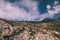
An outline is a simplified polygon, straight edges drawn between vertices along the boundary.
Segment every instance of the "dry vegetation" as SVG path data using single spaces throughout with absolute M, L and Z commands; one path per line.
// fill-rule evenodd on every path
M 38 22 L 34 21 L 36 22 L 32 21 L 30 22 L 26 21 L 24 22 L 20 21 L 22 22 L 17 21 L 13 21 L 0 19 L 0 40 L 60 40 L 60 18 L 56 20 L 49 19 L 45 19 L 42 21 Z

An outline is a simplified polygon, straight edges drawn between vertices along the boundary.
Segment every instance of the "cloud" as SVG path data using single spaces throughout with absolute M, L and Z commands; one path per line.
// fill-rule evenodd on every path
M 49 5 L 47 5 L 47 9 L 50 9 L 52 7 Z
M 55 1 L 54 5 L 58 4 L 58 1 Z
M 0 3 L 0 18 L 11 20 L 18 21 L 40 21 L 44 19 L 44 18 L 48 18 L 53 16 L 57 13 L 60 12 L 60 5 L 54 6 L 53 5 L 54 10 L 49 9 L 52 7 L 49 5 L 47 5 L 48 10 L 47 8 L 47 10 L 49 11 L 43 14 L 40 14 L 40 11 L 38 9 L 38 2 L 37 1 L 29 0 L 24 0 L 12 3 L 8 2 L 4 1 L 6 0 L 1 0 Z M 55 2 L 55 4 L 56 4 L 56 3 Z
M 53 8 L 52 6 L 53 10 L 49 8 L 51 7 L 47 5 L 48 6 L 48 10 L 47 8 L 49 14 L 52 19 L 55 14 L 59 14 L 60 12 L 60 5 L 56 5 L 58 4 L 58 1 L 55 1 Z
M 21 4 L 29 9 L 29 11 L 28 13 L 25 9 L 21 8 L 17 7 L 19 6 L 12 5 L 12 4 L 7 2 L 7 3 L 3 1 L 1 1 L 0 6 L 0 18 L 3 18 L 11 20 L 16 20 L 23 21 L 21 20 L 26 21 L 34 20 L 37 16 L 38 17 L 39 14 L 37 10 L 37 8 L 36 4 L 37 6 L 36 2 L 30 3 L 30 0 L 25 0 L 27 1 L 23 1 Z M 32 5 L 31 6 L 31 4 L 32 4 Z M 21 6 L 21 5 L 20 4 L 20 6 Z

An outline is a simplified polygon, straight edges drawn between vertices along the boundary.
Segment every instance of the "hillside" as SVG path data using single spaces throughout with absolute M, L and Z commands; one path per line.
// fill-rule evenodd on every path
M 38 22 L 36 21 L 23 21 L 25 22 L 21 21 L 14 21 L 2 19 L 0 19 L 0 40 L 60 40 L 60 18 L 54 20 L 52 19 L 47 19 L 47 18 L 43 20 Z

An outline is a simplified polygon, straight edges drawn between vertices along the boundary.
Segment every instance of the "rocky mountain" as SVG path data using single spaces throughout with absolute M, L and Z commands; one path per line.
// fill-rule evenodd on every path
M 27 21 L 22 22 L 24 21 L 14 21 L 2 19 L 0 19 L 0 40 L 60 40 L 60 18 L 54 20 L 52 19 L 47 19 L 47 18 L 39 22 L 35 21 L 30 21 L 29 22 Z

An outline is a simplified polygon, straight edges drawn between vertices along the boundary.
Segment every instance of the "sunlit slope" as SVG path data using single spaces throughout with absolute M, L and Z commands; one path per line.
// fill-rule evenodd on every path
M 46 39 L 49 40 L 49 37 L 51 40 L 56 40 L 56 39 L 59 40 L 60 39 L 60 18 L 57 19 L 49 19 L 47 18 L 41 21 L 37 22 L 37 21 L 11 21 L 11 20 L 0 19 L 0 24 L 2 24 L 2 25 L 0 25 L 1 27 L 0 28 L 2 27 L 4 31 L 4 27 L 7 27 L 8 28 L 9 27 L 9 29 L 8 30 L 12 30 L 10 32 L 9 31 L 7 31 L 7 33 L 3 35 L 3 37 L 5 39 L 9 37 L 9 39 L 11 39 L 11 37 L 13 37 L 12 39 L 15 40 L 16 38 L 15 37 L 17 37 L 18 39 L 19 40 L 18 36 L 16 35 L 23 36 L 22 38 L 19 39 L 22 40 L 23 39 L 23 40 L 30 40 L 30 37 L 32 40 L 37 40 L 36 38 L 38 37 L 38 40 L 41 39 L 42 40 Z M 43 39 L 43 37 L 48 37 Z M 5 36 L 8 35 L 8 37 Z M 23 37 L 26 39 L 23 39 Z M 4 26 L 5 24 L 6 26 Z M 7 34 L 9 32 L 9 34 Z M 3 25 L 3 28 L 2 25 Z M 23 35 L 23 34 L 25 34 Z M 46 35 L 44 36 L 44 35 Z M 27 36 L 25 37 L 25 36 Z M 41 37 L 39 38 L 39 37 Z M 2 22 L 1 21 L 2 21 Z M 2 24 L 3 23 L 3 24 Z M 4 33 L 4 32 L 3 32 Z M 38 35 L 39 35 L 39 36 Z M 27 37 L 28 36 L 28 37 Z M 32 38 L 31 37 L 32 37 Z

